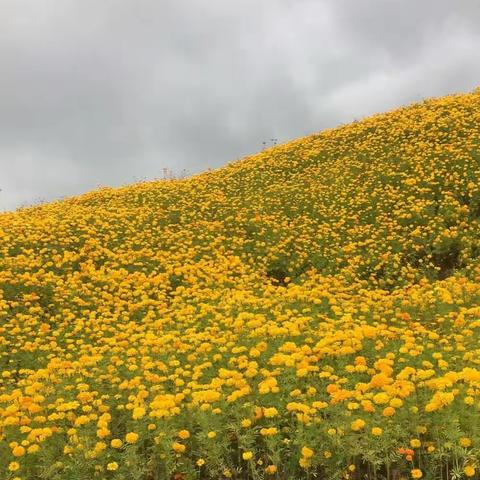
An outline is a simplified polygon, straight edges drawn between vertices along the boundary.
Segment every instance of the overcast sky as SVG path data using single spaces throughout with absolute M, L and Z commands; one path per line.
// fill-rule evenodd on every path
M 161 177 L 163 168 L 194 173 L 221 165 L 263 148 L 262 142 L 277 138 L 279 143 L 426 97 L 471 90 L 480 85 L 480 0 L 25 0 L 0 0 L 0 210 L 85 192 L 101 185 L 113 186 Z

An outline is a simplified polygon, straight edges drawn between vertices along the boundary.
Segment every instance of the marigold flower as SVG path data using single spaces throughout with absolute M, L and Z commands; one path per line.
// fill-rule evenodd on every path
M 386 417 L 389 417 L 394 415 L 396 411 L 395 412 L 395 408 L 388 406 L 383 410 L 382 415 Z
M 121 439 L 115 438 L 116 439 L 112 439 L 110 443 L 112 448 L 118 449 L 122 447 L 123 443 Z
M 140 436 L 136 433 L 134 432 L 130 432 L 125 435 L 125 441 L 130 444 L 133 444 L 137 442 L 139 437 Z
M 270 465 L 265 468 L 265 470 L 266 474 L 270 475 L 274 475 L 277 471 L 277 466 L 275 465 Z
M 24 455 L 26 451 L 24 447 L 19 445 L 17 446 L 15 446 L 12 451 L 13 456 L 18 457 L 22 456 Z
M 313 457 L 314 453 L 314 451 L 308 447 L 307 446 L 303 446 L 301 450 L 302 457 L 309 458 Z
M 264 408 L 263 412 L 265 417 L 268 418 L 272 418 L 278 415 L 278 411 L 275 407 L 271 407 L 269 408 Z
M 459 441 L 460 446 L 467 448 L 471 446 L 472 445 L 472 441 L 470 438 L 466 437 L 461 437 Z
M 8 470 L 14 472 L 12 471 L 16 471 L 20 469 L 20 464 L 17 462 L 10 462 L 10 464 L 8 466 Z
M 419 479 L 423 477 L 423 472 L 419 469 L 412 469 L 411 472 L 411 477 L 414 479 Z
M 475 467 L 474 467 L 471 465 L 466 465 L 463 470 L 465 475 L 468 477 L 472 477 L 475 475 L 476 471 Z
M 358 431 L 364 428 L 365 426 L 365 421 L 362 419 L 357 419 L 351 423 L 351 429 L 354 431 Z
M 40 451 L 40 445 L 36 444 L 33 444 L 28 446 L 27 451 L 29 454 L 38 453 L 36 452 Z
M 418 439 L 414 439 L 410 440 L 410 446 L 413 448 L 417 448 L 421 447 L 421 441 Z
M 246 428 L 250 427 L 252 423 L 250 419 L 243 419 L 241 422 L 241 426 L 244 428 Z
M 403 405 L 403 401 L 399 398 L 394 398 L 390 400 L 389 405 L 394 408 L 396 409 L 402 407 Z
M 263 436 L 272 436 L 278 433 L 278 429 L 275 427 L 271 427 L 269 428 L 264 428 L 260 429 L 260 434 Z
M 375 395 L 374 394 L 373 401 L 376 404 L 383 404 L 388 403 L 388 402 L 390 398 L 387 393 L 382 392 Z
M 178 442 L 174 442 L 172 445 L 172 449 L 177 453 L 184 453 L 186 449 L 186 446 Z
M 303 457 L 299 459 L 299 464 L 302 468 L 307 469 L 309 468 L 311 464 L 311 460 L 309 458 Z
M 242 456 L 243 460 L 248 461 L 252 459 L 253 457 L 253 453 L 250 451 L 246 451 L 242 453 Z
M 135 407 L 133 410 L 132 414 L 132 418 L 135 420 L 142 418 L 145 414 L 146 412 L 145 408 L 141 407 Z

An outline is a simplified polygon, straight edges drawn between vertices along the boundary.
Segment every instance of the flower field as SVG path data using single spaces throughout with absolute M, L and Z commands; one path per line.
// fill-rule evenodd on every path
M 480 478 L 480 89 L 476 92 L 433 99 L 277 146 L 213 171 L 186 179 L 141 183 L 117 189 L 103 188 L 78 197 L 0 215 L 0 480 L 118 479 L 147 480 L 442 479 Z

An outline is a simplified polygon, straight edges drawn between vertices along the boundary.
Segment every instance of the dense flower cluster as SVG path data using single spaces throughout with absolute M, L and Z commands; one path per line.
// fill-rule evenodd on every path
M 179 479 L 402 478 L 478 478 L 480 443 L 480 92 L 431 100 L 272 148 L 227 166 L 189 179 L 142 183 L 118 189 L 102 189 L 75 198 L 0 215 L 0 479 Z

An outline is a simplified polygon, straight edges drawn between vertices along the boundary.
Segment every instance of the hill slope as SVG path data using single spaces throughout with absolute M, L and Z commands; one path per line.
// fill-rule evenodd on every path
M 478 328 L 480 324 L 480 95 L 480 91 L 430 100 L 278 146 L 219 169 L 184 180 L 143 183 L 119 189 L 101 189 L 73 199 L 0 215 L 0 441 L 0 475 L 50 479 L 123 478 L 147 479 L 188 478 L 280 478 L 397 478 L 401 475 L 470 475 L 480 452 Z

